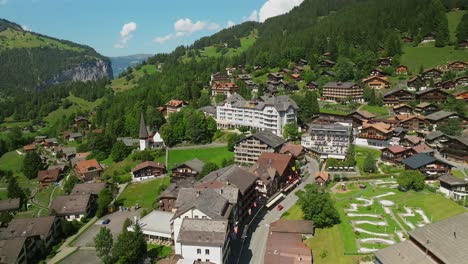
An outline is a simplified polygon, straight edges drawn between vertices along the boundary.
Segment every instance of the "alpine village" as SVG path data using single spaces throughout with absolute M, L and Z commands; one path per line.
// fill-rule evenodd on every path
M 287 13 L 269 18 L 265 22 L 249 21 L 228 27 L 167 53 L 150 55 L 117 71 L 113 58 L 103 56 L 90 47 L 36 33 L 6 19 L 0 20 L 0 264 L 51 263 L 266 264 L 358 264 L 465 264 L 468 259 L 468 0 L 303 0 Z

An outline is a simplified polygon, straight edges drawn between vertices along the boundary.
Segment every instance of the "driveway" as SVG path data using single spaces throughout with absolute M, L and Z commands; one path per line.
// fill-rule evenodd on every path
M 284 207 L 283 210 L 279 211 L 274 207 L 263 216 L 263 219 L 259 219 L 258 226 L 250 236 L 246 238 L 238 263 L 264 263 L 264 256 L 268 234 L 269 226 L 271 223 L 280 219 L 282 214 L 291 208 L 297 202 L 298 198 L 295 194 L 296 191 L 303 190 L 306 185 L 313 182 L 315 173 L 318 171 L 318 165 L 316 161 L 308 158 L 308 165 L 309 175 L 304 182 L 303 182 L 292 192 L 288 194 L 284 200 L 279 203 Z
M 141 209 L 136 211 L 132 211 L 116 212 L 105 216 L 100 219 L 82 234 L 75 242 L 73 246 L 78 247 L 94 247 L 94 238 L 98 233 L 101 227 L 104 226 L 109 229 L 113 235 L 115 241 L 118 235 L 121 233 L 123 224 L 126 218 L 128 218 L 133 221 L 135 216 L 139 217 Z M 111 219 L 110 223 L 106 225 L 103 225 L 102 222 L 105 219 Z
M 82 249 L 82 248 L 77 251 L 59 263 L 68 264 L 100 264 L 101 262 L 100 258 L 96 255 L 96 251 L 94 249 L 90 248 Z

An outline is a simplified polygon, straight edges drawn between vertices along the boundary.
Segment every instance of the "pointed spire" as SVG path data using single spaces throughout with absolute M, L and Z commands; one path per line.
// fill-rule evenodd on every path
M 139 135 L 140 140 L 141 139 L 148 139 L 149 135 L 145 122 L 143 114 L 143 111 L 141 114 L 140 124 Z

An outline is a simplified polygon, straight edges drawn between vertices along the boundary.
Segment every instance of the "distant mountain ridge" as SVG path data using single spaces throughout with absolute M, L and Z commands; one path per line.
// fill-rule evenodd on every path
M 52 85 L 70 81 L 95 81 L 103 78 L 107 78 L 111 79 L 113 75 L 111 64 L 108 58 L 98 53 L 92 48 L 88 46 L 74 43 L 70 41 L 59 39 L 24 30 L 20 25 L 4 19 L 0 19 L 0 68 L 0 94 L 12 95 L 19 90 L 24 91 L 31 90 L 44 89 Z
M 136 54 L 132 55 L 124 56 L 112 57 L 108 57 L 111 61 L 113 72 L 113 77 L 116 78 L 129 67 L 134 67 L 148 58 L 154 55 L 152 54 Z

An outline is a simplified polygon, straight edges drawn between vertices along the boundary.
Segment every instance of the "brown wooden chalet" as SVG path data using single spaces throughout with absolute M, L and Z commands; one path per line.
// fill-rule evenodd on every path
M 422 91 L 416 92 L 416 100 L 420 101 L 421 102 L 442 102 L 440 103 L 447 101 L 447 99 L 449 95 L 448 93 L 440 89 L 436 88 L 431 88 Z
M 239 92 L 239 88 L 235 83 L 229 82 L 215 82 L 211 88 L 212 94 L 212 96 L 215 96 L 220 94 L 224 95 L 229 96 L 234 93 L 238 93 Z
M 456 85 L 456 83 L 454 81 L 450 80 L 442 82 L 440 82 L 436 83 L 435 86 L 436 88 L 447 89 L 445 90 L 451 89 L 455 89 Z
M 325 68 L 332 68 L 334 67 L 336 63 L 334 61 L 328 60 L 323 60 L 319 62 L 320 67 Z
M 432 113 L 436 112 L 439 110 L 438 106 L 432 103 L 427 102 L 423 102 L 418 104 L 415 106 L 415 112 L 419 114 L 428 115 Z
M 134 168 L 132 169 L 132 173 L 134 181 L 140 181 L 138 180 L 148 179 L 156 177 L 163 175 L 167 172 L 166 169 L 165 165 L 157 162 L 150 161 L 146 161 L 139 164 Z
M 296 81 L 302 81 L 303 79 L 301 75 L 296 73 L 292 73 L 294 74 L 291 74 L 291 78 L 295 80 Z
M 434 82 L 439 81 L 441 80 L 442 76 L 442 71 L 438 69 L 434 68 L 431 68 L 426 70 L 421 73 L 422 78 L 427 81 L 428 80 L 433 80 Z
M 75 126 L 83 128 L 85 128 L 89 126 L 89 119 L 85 117 L 81 116 L 79 116 L 74 119 Z
M 464 70 L 468 69 L 468 63 L 463 61 L 456 61 L 449 63 L 447 66 L 448 70 L 453 71 L 466 71 Z
M 411 88 L 417 88 L 421 87 L 425 85 L 425 83 L 421 76 L 417 75 L 412 77 L 407 81 L 407 86 Z
M 414 109 L 413 107 L 407 104 L 399 104 L 392 107 L 393 111 L 393 112 L 398 115 L 405 114 L 412 114 Z
M 415 99 L 414 94 L 408 91 L 401 89 L 397 89 L 399 90 L 394 90 L 387 93 L 383 95 L 383 98 L 384 104 L 388 106 L 395 105 L 403 103 L 407 103 L 412 101 Z
M 397 146 L 392 146 L 382 149 L 382 152 L 381 157 L 382 161 L 387 162 L 394 164 L 398 164 L 403 160 L 409 157 L 408 152 L 409 149 L 399 145 L 395 145 Z
M 358 136 L 360 138 L 376 140 L 381 140 L 386 141 L 390 139 L 392 137 L 393 133 L 393 129 L 391 125 L 381 122 L 379 123 L 367 123 L 363 125 L 361 130 Z
M 310 81 L 311 82 L 307 83 L 306 87 L 310 90 L 317 90 L 318 88 L 318 82 Z
M 192 181 L 194 182 L 202 170 L 205 164 L 204 162 L 198 159 L 194 159 L 180 164 L 172 168 L 172 174 L 171 181 L 175 182 L 182 181 Z
M 405 135 L 405 136 L 401 141 L 400 139 L 400 144 L 406 147 L 414 147 L 420 144 L 423 140 L 423 139 L 415 135 Z
M 295 73 L 300 73 L 304 71 L 304 67 L 296 65 L 297 66 L 294 66 L 292 70 L 294 74 Z
M 308 63 L 308 61 L 304 59 L 299 59 L 295 64 L 298 66 L 303 67 L 307 65 Z
M 413 38 L 408 36 L 404 36 L 401 38 L 404 43 L 412 43 L 413 42 Z
M 269 81 L 273 81 L 278 82 L 283 80 L 284 78 L 284 76 L 280 73 L 272 73 L 268 74 L 268 79 Z
M 468 40 L 465 40 L 461 42 L 459 44 L 458 42 L 458 47 L 463 49 L 467 49 L 468 47 Z
M 38 172 L 37 177 L 41 187 L 44 188 L 58 181 L 60 177 L 61 173 L 61 170 L 59 169 L 53 169 L 51 170 L 43 170 Z
M 436 37 L 436 34 L 431 32 L 423 36 L 422 41 L 423 42 L 428 42 L 435 41 Z
M 419 153 L 405 159 L 401 162 L 405 167 L 406 169 L 411 170 L 418 170 L 425 174 L 428 178 L 433 179 L 450 171 L 453 166 L 445 162 L 425 153 Z
M 408 67 L 403 65 L 398 65 L 400 66 L 397 66 L 395 70 L 396 74 L 401 74 L 399 75 L 408 74 Z
M 169 115 L 172 113 L 178 112 L 184 107 L 188 105 L 188 102 L 186 101 L 171 99 L 173 100 L 171 100 L 165 104 L 166 108 L 167 115 Z
M 466 138 L 462 137 L 448 137 L 448 139 L 440 142 L 441 145 L 440 150 L 440 154 L 445 158 L 453 161 L 465 163 L 468 162 L 468 141 Z
M 392 62 L 392 58 L 391 57 L 388 57 L 384 58 L 379 58 L 378 61 L 378 65 L 382 67 L 386 67 L 390 66 Z
M 455 82 L 457 86 L 468 86 L 468 76 L 465 76 L 455 79 Z
M 284 76 L 290 74 L 291 72 L 291 70 L 286 68 L 283 68 L 278 72 Z
M 382 70 L 378 68 L 376 68 L 372 69 L 369 73 L 370 76 L 378 76 L 382 77 L 386 75 L 383 70 Z
M 398 126 L 402 127 L 407 131 L 417 131 L 424 130 L 428 127 L 429 123 L 423 116 L 418 115 L 414 115 L 402 114 L 403 115 L 398 115 L 389 119 L 398 120 L 399 122 Z
M 362 82 L 370 88 L 377 89 L 383 89 L 388 88 L 390 87 L 390 83 L 386 77 L 376 76 L 372 76 L 362 80 Z
M 455 97 L 455 99 L 460 100 L 462 100 L 466 102 L 468 101 L 468 91 L 463 91 L 454 95 Z

